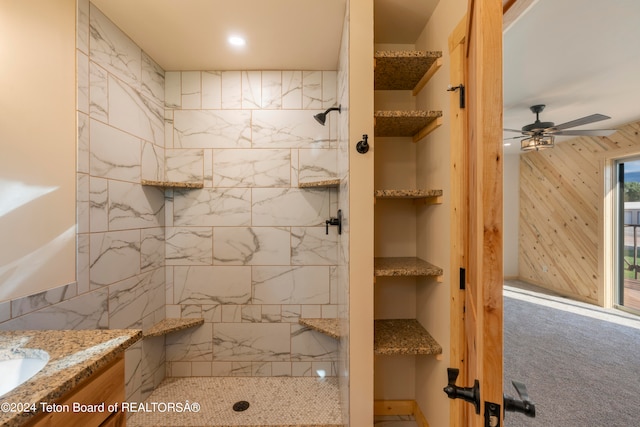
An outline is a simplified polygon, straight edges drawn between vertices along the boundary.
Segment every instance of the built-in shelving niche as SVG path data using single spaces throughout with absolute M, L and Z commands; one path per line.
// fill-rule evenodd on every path
M 413 95 L 417 95 L 442 65 L 442 53 L 425 51 L 377 51 L 374 55 L 375 62 L 374 85 L 375 90 L 411 90 Z M 442 348 L 417 319 L 375 319 L 374 336 L 374 353 L 379 356 L 388 355 L 441 355 Z M 373 134 L 378 137 L 411 137 L 413 142 L 418 142 L 442 125 L 442 112 L 429 110 L 376 110 L 374 114 L 375 125 Z M 443 269 L 417 257 L 375 257 L 374 262 L 374 279 L 380 277 L 433 277 L 438 281 L 442 281 Z M 375 200 L 384 199 L 411 200 L 428 204 L 442 204 L 443 191 L 438 189 L 375 189 Z
M 374 55 L 375 64 L 374 81 L 374 90 L 412 90 L 415 97 L 442 65 L 442 52 L 420 51 L 376 51 Z M 407 137 L 412 137 L 414 142 L 418 142 L 442 124 L 442 111 L 425 111 L 416 110 L 412 111 L 374 111 L 374 135 L 380 137 L 392 136 Z

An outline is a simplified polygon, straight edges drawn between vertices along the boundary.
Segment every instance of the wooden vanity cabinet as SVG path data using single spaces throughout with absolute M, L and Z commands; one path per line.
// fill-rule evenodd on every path
M 59 412 L 42 413 L 35 417 L 27 426 L 32 427 L 57 427 L 61 426 L 70 427 L 124 427 L 126 423 L 126 415 L 123 411 L 108 412 L 108 406 L 117 404 L 119 409 L 125 398 L 124 371 L 124 358 L 121 356 L 83 381 L 73 390 L 55 402 L 61 408 L 70 408 Z M 92 408 L 96 408 L 104 402 L 104 412 L 92 412 L 83 410 L 79 412 L 73 412 L 74 405 L 88 405 Z

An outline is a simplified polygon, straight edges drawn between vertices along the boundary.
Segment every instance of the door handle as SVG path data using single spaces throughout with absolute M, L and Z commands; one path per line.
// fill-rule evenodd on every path
M 475 379 L 473 387 L 460 387 L 455 385 L 460 370 L 456 368 L 447 368 L 448 380 L 448 385 L 443 390 L 450 399 L 462 399 L 474 405 L 476 414 L 480 414 L 480 398 L 479 381 Z
M 529 417 L 535 418 L 535 404 L 530 399 L 525 384 L 515 381 L 511 381 L 518 395 L 519 400 L 505 394 L 504 397 L 504 411 L 519 412 L 524 414 Z

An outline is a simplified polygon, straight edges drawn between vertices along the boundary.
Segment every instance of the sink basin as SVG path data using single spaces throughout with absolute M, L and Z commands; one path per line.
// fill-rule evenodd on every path
M 43 350 L 35 349 L 8 349 L 0 350 L 0 397 L 14 389 L 31 378 L 44 368 L 49 359 L 49 354 Z

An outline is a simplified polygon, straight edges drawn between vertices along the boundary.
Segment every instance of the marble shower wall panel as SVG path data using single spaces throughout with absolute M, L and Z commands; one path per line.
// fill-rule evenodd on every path
M 253 112 L 252 127 L 252 147 L 257 148 L 328 148 L 332 146 L 332 142 L 330 138 L 330 127 L 320 125 L 313 119 L 313 115 L 324 111 L 320 110 L 258 110 Z
M 251 190 L 246 188 L 205 188 L 201 190 L 174 190 L 173 211 L 173 224 L 177 226 L 249 226 L 251 221 Z
M 251 148 L 251 112 L 239 110 L 174 110 L 173 115 L 173 148 Z
M 299 182 L 310 182 L 326 180 L 337 177 L 337 150 L 333 149 L 299 149 L 299 168 Z
M 326 220 L 337 213 L 338 202 L 336 189 L 299 189 L 297 183 L 334 178 L 337 172 L 336 117 L 330 116 L 328 126 L 320 126 L 312 116 L 336 104 L 336 73 L 320 71 L 272 71 L 191 71 L 166 73 L 165 131 L 168 164 L 171 150 L 203 150 L 204 189 L 198 190 L 175 190 L 167 195 L 167 263 L 172 272 L 167 282 L 167 314 L 188 317 L 205 317 L 205 330 L 184 331 L 169 338 L 167 374 L 171 376 L 214 375 L 262 376 L 269 375 L 319 375 L 318 370 L 336 376 L 337 346 L 315 336 L 320 334 L 297 325 L 299 317 L 337 317 L 337 229 L 333 226 L 327 236 L 324 226 Z M 211 329 L 210 349 L 203 340 Z
M 330 271 L 328 267 L 320 266 L 305 266 L 299 267 L 277 266 L 255 266 L 253 270 L 252 278 L 253 292 L 253 302 L 257 304 L 330 304 Z
M 312 226 L 323 225 L 330 215 L 330 191 L 326 189 L 299 189 L 289 188 L 285 189 L 273 188 L 260 188 L 252 190 L 252 224 L 260 226 Z
M 165 317 L 165 205 L 164 192 L 158 188 L 140 186 L 141 179 L 165 180 L 165 118 L 164 114 L 165 84 L 164 71 L 124 33 L 87 0 L 78 0 L 78 56 L 87 55 L 89 64 L 79 61 L 78 93 L 87 98 L 78 104 L 89 107 L 79 109 L 78 152 L 78 182 L 83 184 L 78 193 L 78 223 L 83 225 L 78 231 L 78 296 L 102 295 L 105 313 L 102 327 L 119 328 L 148 328 Z M 131 364 L 134 369 L 127 369 L 127 399 L 144 400 L 165 375 L 164 339 L 151 339 L 138 344 L 127 353 L 127 365 Z
M 166 180 L 172 182 L 176 182 L 199 183 L 203 182 L 204 164 L 204 150 L 198 149 L 169 149 L 165 151 L 165 170 Z
M 192 305 L 247 304 L 251 301 L 252 292 L 251 285 L 251 268 L 242 266 L 196 266 L 192 267 L 174 267 L 174 297 L 176 304 Z
M 291 149 L 215 149 L 213 153 L 213 187 L 290 187 L 291 170 Z
M 291 252 L 291 234 L 288 227 L 214 227 L 214 265 L 285 265 L 289 263 Z

